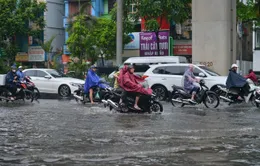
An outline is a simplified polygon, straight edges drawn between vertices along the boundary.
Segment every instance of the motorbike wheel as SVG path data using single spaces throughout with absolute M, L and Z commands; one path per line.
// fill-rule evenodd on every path
M 163 108 L 162 104 L 156 101 L 155 101 L 150 105 L 149 110 L 149 112 L 163 112 Z
M 26 100 L 31 100 L 29 101 L 33 102 L 34 98 L 33 92 L 32 92 L 28 90 L 28 92 L 26 89 L 24 97 Z
M 5 89 L 1 89 L 0 92 L 0 96 L 4 99 L 0 99 L 0 102 L 9 102 L 9 100 L 7 99 L 9 95 L 8 96 L 9 91 Z
M 185 104 L 183 103 L 174 102 L 172 99 L 183 101 L 184 97 L 183 95 L 179 94 L 174 94 L 171 99 L 171 104 L 175 107 L 180 108 L 185 106 Z
M 37 100 L 40 98 L 40 93 L 38 89 L 39 88 L 34 88 L 33 91 L 34 95 L 34 99 Z
M 256 107 L 257 107 L 258 109 L 259 105 L 256 101 L 255 102 L 256 98 L 253 94 L 250 100 L 251 104 Z
M 213 92 L 209 91 L 206 93 L 206 96 L 203 102 L 206 107 L 209 108 L 217 108 L 219 106 L 220 100 L 217 94 Z

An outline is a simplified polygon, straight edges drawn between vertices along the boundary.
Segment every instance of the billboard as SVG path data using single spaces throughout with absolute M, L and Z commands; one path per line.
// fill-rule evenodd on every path
M 131 42 L 125 45 L 124 49 L 128 50 L 129 49 L 139 49 L 140 47 L 140 34 L 139 36 L 140 32 L 134 32 L 127 35 L 129 35 L 131 39 Z
M 163 32 L 159 32 L 158 36 L 159 40 L 159 55 L 158 52 L 158 44 L 156 34 L 155 32 L 144 32 L 140 33 L 140 56 L 168 56 L 169 52 L 169 32 L 167 31 Z

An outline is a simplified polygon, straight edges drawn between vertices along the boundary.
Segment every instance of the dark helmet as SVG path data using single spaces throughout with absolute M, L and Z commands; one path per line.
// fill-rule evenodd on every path
M 132 69 L 133 68 L 135 67 L 132 65 L 128 65 L 128 70 Z
M 250 68 L 248 72 L 249 73 L 253 72 L 252 68 L 251 70 Z

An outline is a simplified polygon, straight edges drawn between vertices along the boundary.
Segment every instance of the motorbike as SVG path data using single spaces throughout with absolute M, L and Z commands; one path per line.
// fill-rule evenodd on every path
M 13 96 L 14 98 L 12 99 L 12 94 L 9 90 L 8 87 L 4 86 L 1 86 L 0 91 L 0 97 L 1 101 L 5 101 L 7 102 L 17 100 L 21 100 L 25 101 L 26 100 L 30 100 L 32 103 L 34 100 L 33 92 L 27 89 L 26 83 L 22 81 L 23 82 L 18 82 L 17 85 L 17 90 L 15 94 Z
M 163 112 L 163 107 L 161 103 L 156 100 L 156 96 L 155 94 L 149 95 L 142 94 L 140 97 L 138 105 L 142 110 L 140 111 L 135 109 L 134 106 L 136 96 L 127 92 L 123 90 L 114 89 L 112 92 L 112 94 L 108 100 L 102 100 L 105 106 L 109 106 L 110 110 L 115 110 L 122 113 L 134 112 L 143 113 L 147 112 L 150 113 L 155 112 L 159 113 Z M 120 99 L 122 100 L 120 103 Z
M 258 91 L 255 91 L 260 88 L 256 86 L 255 85 L 250 79 L 247 79 L 247 82 L 250 88 L 249 90 L 249 94 L 246 96 L 240 96 L 240 89 L 236 88 L 227 89 L 225 86 L 220 86 L 219 84 L 217 91 L 216 91 L 221 99 L 225 102 L 227 102 L 230 104 L 228 105 L 235 104 L 239 104 L 243 102 L 247 103 L 251 102 L 252 104 L 257 106 L 258 103 L 257 102 L 256 96 L 258 93 Z M 238 98 L 241 97 L 243 98 Z
M 25 76 L 24 81 L 25 79 L 26 88 L 33 93 L 33 97 L 35 101 L 36 99 L 36 101 L 40 98 L 40 94 L 39 90 L 31 80 L 31 78 L 29 76 Z
M 202 103 L 208 108 L 216 108 L 219 106 L 220 100 L 218 96 L 215 92 L 209 90 L 209 89 L 205 84 L 205 82 L 202 78 L 199 82 L 200 88 L 199 92 L 196 94 L 195 98 L 195 102 L 191 102 L 190 100 L 191 98 L 191 94 L 189 93 L 181 87 L 174 85 L 172 86 L 173 90 L 171 96 L 171 100 L 170 100 L 173 106 L 178 107 L 183 107 L 186 105 L 197 105 Z
M 255 103 L 256 107 L 259 107 L 260 105 L 260 90 L 258 87 L 257 91 L 256 89 L 254 93 L 255 99 Z
M 102 81 L 100 82 L 99 82 L 97 86 L 93 87 L 93 98 L 94 102 L 102 102 L 102 99 L 108 99 L 108 97 L 110 94 L 112 88 L 110 87 L 108 83 Z M 76 101 L 85 104 L 89 102 L 90 102 L 89 95 L 89 94 L 84 92 L 84 84 L 78 84 L 78 89 L 74 91 L 73 95 Z

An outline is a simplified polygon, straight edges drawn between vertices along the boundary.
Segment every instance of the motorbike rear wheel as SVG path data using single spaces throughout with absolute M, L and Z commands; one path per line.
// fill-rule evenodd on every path
M 206 96 L 203 102 L 206 107 L 209 108 L 217 108 L 219 106 L 220 100 L 218 96 L 215 92 L 209 91 L 206 93 Z
M 33 95 L 35 100 L 38 100 L 40 97 L 40 93 L 38 89 L 38 88 L 35 87 L 33 90 L 34 95 L 33 93 Z
M 183 95 L 179 94 L 174 94 L 171 99 L 171 104 L 175 107 L 180 108 L 185 106 L 185 104 L 183 103 L 174 102 L 172 99 L 183 101 L 184 97 Z
M 9 102 L 8 97 L 9 96 L 8 93 L 11 93 L 7 90 L 5 89 L 0 89 L 0 97 L 3 97 L 1 98 L 0 98 L 0 102 Z
M 163 112 L 163 108 L 162 104 L 156 101 L 155 101 L 150 105 L 149 110 L 149 112 Z

